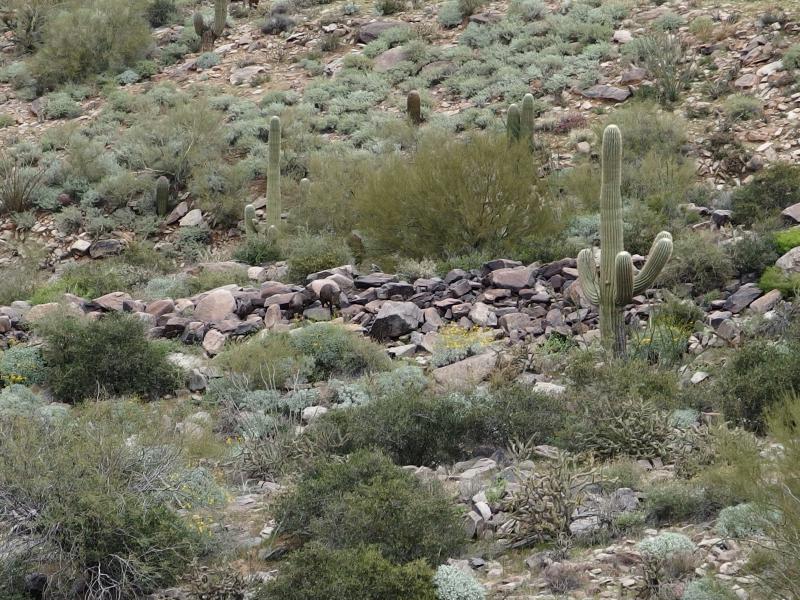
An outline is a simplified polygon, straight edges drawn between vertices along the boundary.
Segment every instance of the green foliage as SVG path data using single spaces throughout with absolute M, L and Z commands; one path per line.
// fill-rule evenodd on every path
M 796 71 L 800 66 L 800 44 L 794 44 L 785 51 L 781 60 L 784 68 L 789 71 Z
M 754 233 L 750 235 L 746 235 L 732 243 L 728 248 L 735 271 L 740 274 L 748 274 L 753 273 L 759 275 L 772 265 L 778 257 L 774 241 L 771 236 Z
M 688 521 L 700 521 L 710 516 L 717 507 L 707 498 L 704 488 L 696 482 L 676 481 L 657 484 L 647 490 L 646 495 L 645 509 L 649 520 L 655 524 L 670 524 Z
M 236 247 L 233 254 L 233 259 L 239 262 L 254 266 L 260 266 L 280 259 L 280 251 L 274 241 L 264 236 L 255 236 L 251 235 L 244 238 L 241 244 Z
M 177 9 L 175 4 L 175 0 L 151 0 L 146 10 L 147 19 L 151 26 L 155 28 L 164 26 L 172 22 L 177 15 Z
M 404 0 L 375 0 L 374 6 L 377 13 L 384 16 L 392 15 L 402 11 L 406 8 L 406 4 Z
M 426 258 L 420 260 L 410 259 L 402 259 L 397 263 L 396 270 L 397 274 L 406 279 L 407 281 L 412 282 L 419 278 L 432 278 L 438 276 L 438 267 L 436 261 Z
M 734 272 L 733 265 L 730 257 L 712 236 L 697 233 L 681 235 L 675 241 L 675 249 L 671 260 L 665 267 L 659 279 L 661 284 L 675 289 L 688 284 L 693 294 L 700 295 L 716 289 L 723 288 Z
M 91 0 L 87 2 L 69 2 L 55 9 L 48 19 L 42 37 L 43 43 L 33 59 L 33 71 L 42 85 L 48 86 L 71 81 L 81 81 L 106 71 L 120 72 L 142 58 L 151 43 L 149 26 L 143 15 L 142 2 L 126 0 Z
M 436 596 L 438 600 L 484 600 L 486 597 L 486 592 L 483 586 L 470 574 L 456 567 L 449 565 L 440 565 L 437 569 L 433 579 L 434 586 L 436 587 Z
M 469 17 L 475 13 L 485 4 L 486 0 L 458 0 L 459 9 L 463 17 Z
M 245 377 L 254 389 L 290 389 L 297 380 L 305 381 L 313 367 L 308 359 L 304 357 L 294 347 L 288 334 L 271 333 L 267 335 L 258 337 L 239 344 L 232 344 L 216 358 L 222 367 L 234 374 Z
M 800 350 L 795 343 L 783 345 L 760 341 L 754 341 L 744 345 L 730 357 L 718 384 L 721 407 L 727 419 L 736 424 L 757 432 L 763 432 L 765 423 L 764 418 L 764 411 L 779 402 L 783 395 L 794 389 L 800 389 Z
M 431 569 L 421 561 L 398 566 L 383 558 L 379 550 L 367 547 L 341 550 L 328 549 L 319 544 L 311 544 L 293 554 L 282 566 L 277 578 L 264 586 L 263 590 L 256 596 L 256 600 L 279 598 L 283 600 L 319 600 L 325 598 L 350 598 L 362 600 L 384 600 L 401 597 L 405 600 L 435 600 Z M 313 572 L 315 577 L 307 576 Z
M 778 250 L 782 254 L 800 245 L 800 228 L 792 228 L 774 233 L 774 240 Z
M 763 104 L 761 100 L 753 96 L 745 94 L 732 94 L 725 99 L 724 104 L 724 109 L 726 116 L 733 121 L 748 120 L 761 116 L 763 109 Z
M 51 120 L 68 118 L 70 119 L 80 116 L 82 112 L 82 108 L 66 93 L 59 92 L 49 94 L 43 98 L 42 114 L 47 119 Z
M 304 232 L 288 240 L 286 244 L 286 252 L 289 269 L 289 276 L 293 281 L 304 282 L 307 276 L 312 273 L 339 266 L 352 263 L 352 256 L 350 250 L 344 240 L 337 236 Z
M 791 297 L 796 295 L 800 289 L 800 275 L 796 274 L 786 274 L 778 267 L 773 266 L 767 268 L 763 273 L 758 283 L 759 288 L 765 292 L 778 288 L 785 297 Z
M 642 561 L 645 583 L 651 596 L 657 596 L 670 581 L 686 575 L 694 570 L 696 546 L 688 537 L 682 534 L 671 532 L 664 532 L 652 537 L 644 539 L 637 545 Z
M 456 27 L 462 23 L 463 17 L 457 0 L 448 0 L 441 4 L 437 12 L 437 19 L 440 25 L 446 28 L 451 28 Z
M 678 14 L 671 12 L 667 12 L 656 19 L 653 23 L 654 27 L 662 31 L 674 31 L 681 27 L 684 23 L 683 18 Z
M 323 380 L 333 376 L 354 376 L 389 369 L 390 360 L 381 346 L 356 333 L 337 325 L 325 323 L 315 323 L 294 331 L 290 337 L 293 348 L 311 361 L 312 367 L 310 375 L 315 380 Z
M 55 421 L 21 418 L 0 421 L 0 483 L 4 491 L 0 506 L 4 514 L 15 514 L 7 542 L 18 548 L 24 543 L 28 551 L 19 555 L 25 573 L 54 571 L 48 579 L 48 593 L 58 597 L 72 597 L 78 585 L 84 586 L 87 597 L 135 598 L 174 584 L 192 558 L 202 553 L 202 538 L 198 531 L 182 520 L 165 494 L 179 496 L 182 483 L 180 449 L 163 443 L 167 437 L 154 413 L 144 423 L 142 414 L 132 405 L 120 403 L 89 404 L 83 414 Z M 0 592 L 5 592 L 4 581 L 0 581 Z M 13 507 L 29 507 L 23 513 Z
M 723 583 L 712 577 L 708 576 L 690 582 L 686 585 L 682 596 L 682 600 L 735 600 L 739 597 Z
M 431 364 L 436 367 L 448 365 L 481 353 L 491 345 L 493 338 L 491 332 L 480 328 L 466 329 L 454 324 L 442 328 L 435 343 L 431 359 Z
M 45 382 L 46 368 L 42 357 L 41 348 L 36 346 L 16 345 L 3 352 L 0 358 L 0 376 L 6 383 L 24 383 L 28 385 L 41 384 Z
M 220 57 L 217 53 L 213 52 L 205 52 L 198 57 L 195 64 L 199 70 L 206 70 L 218 65 L 220 62 Z
M 763 527 L 760 523 L 762 516 L 758 509 L 753 504 L 747 503 L 727 507 L 721 510 L 717 518 L 715 529 L 722 536 L 728 538 L 739 539 L 750 538 L 759 534 L 763 534 Z
M 153 398 L 172 391 L 180 385 L 179 371 L 166 359 L 167 349 L 163 346 L 148 340 L 141 321 L 132 316 L 112 313 L 97 321 L 66 315 L 57 315 L 40 324 L 38 330 L 44 339 L 43 357 L 47 366 L 47 382 L 56 397 L 62 401 L 73 402 L 106 394 L 111 395 L 137 394 L 144 397 Z
M 303 475 L 296 488 L 281 498 L 276 507 L 277 519 L 285 533 L 296 536 L 304 542 L 318 541 L 330 548 L 345 549 L 368 545 L 375 545 L 385 557 L 398 565 L 421 558 L 433 566 L 440 564 L 464 544 L 464 535 L 456 510 L 440 486 L 423 483 L 412 474 L 396 466 L 382 454 L 363 451 L 351 455 L 344 461 L 327 459 L 319 461 Z
M 19 384 L 15 383 L 4 387 L 0 391 L 0 418 L 5 419 L 11 417 L 21 417 L 26 418 L 41 417 L 46 419 L 50 416 L 54 416 L 54 411 L 50 410 L 45 400 L 40 396 L 34 393 L 31 389 Z
M 655 33 L 640 39 L 638 43 L 638 49 L 643 59 L 643 65 L 653 80 L 657 98 L 664 105 L 670 105 L 678 100 L 682 91 L 688 87 L 693 77 L 694 73 L 688 54 L 686 46 L 680 38 L 674 35 L 663 33 Z M 665 28 L 674 26 L 674 21 L 665 23 Z
M 364 231 L 370 247 L 379 255 L 399 254 L 415 258 L 445 254 L 455 255 L 484 249 L 501 254 L 510 250 L 517 239 L 548 231 L 552 227 L 551 212 L 535 168 L 531 167 L 529 151 L 517 144 L 509 147 L 503 135 L 473 134 L 468 143 L 438 132 L 424 136 L 411 157 L 406 158 L 398 154 L 382 158 L 370 166 L 358 188 L 353 190 L 357 210 L 362 220 L 359 228 Z

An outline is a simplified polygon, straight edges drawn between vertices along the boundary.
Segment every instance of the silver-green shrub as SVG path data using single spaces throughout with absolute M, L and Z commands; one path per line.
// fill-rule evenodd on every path
M 472 575 L 467 573 L 456 567 L 449 565 L 441 565 L 437 569 L 433 578 L 433 582 L 436 588 L 436 595 L 439 600 L 484 600 L 486 597 L 486 592 L 484 588 Z

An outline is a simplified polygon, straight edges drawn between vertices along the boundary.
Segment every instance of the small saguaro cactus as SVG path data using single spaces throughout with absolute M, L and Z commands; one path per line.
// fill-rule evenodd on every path
M 421 100 L 419 92 L 415 90 L 411 90 L 407 96 L 406 110 L 409 118 L 413 124 L 418 125 L 422 123 Z
M 161 176 L 156 180 L 155 197 L 155 203 L 158 216 L 166 216 L 168 210 L 169 196 L 169 181 L 165 176 Z
M 214 22 L 212 28 L 212 32 L 215 39 L 221 37 L 225 27 L 227 19 L 228 0 L 215 0 Z
M 581 287 L 587 298 L 599 307 L 602 344 L 617 356 L 624 356 L 626 349 L 626 340 L 623 309 L 635 295 L 640 294 L 651 286 L 671 255 L 673 246 L 671 234 L 663 230 L 656 236 L 642 271 L 635 274 L 631 255 L 624 250 L 623 227 L 623 210 L 621 193 L 622 143 L 621 133 L 617 126 L 611 125 L 604 130 L 602 146 L 602 175 L 600 205 L 600 239 L 601 249 L 599 273 L 593 249 L 587 248 L 579 253 L 577 262 Z
M 281 218 L 281 187 L 280 182 L 281 122 L 279 116 L 273 116 L 270 121 L 268 144 L 267 192 L 266 221 L 268 227 L 275 227 L 276 229 L 280 226 Z
M 251 236 L 268 236 L 274 240 L 276 236 L 276 228 L 265 223 L 260 225 L 256 221 L 256 214 L 254 204 L 247 204 L 244 209 L 244 222 L 246 235 Z
M 519 107 L 516 103 L 512 103 L 508 108 L 506 122 L 507 137 L 509 142 L 518 142 L 520 138 L 521 116 Z
M 535 119 L 535 106 L 533 94 L 527 93 L 523 98 L 520 119 L 520 138 L 531 144 L 533 143 L 533 138 Z
M 206 26 L 203 15 L 197 10 L 193 15 L 193 24 L 195 32 L 198 37 L 202 39 L 204 34 L 206 31 Z

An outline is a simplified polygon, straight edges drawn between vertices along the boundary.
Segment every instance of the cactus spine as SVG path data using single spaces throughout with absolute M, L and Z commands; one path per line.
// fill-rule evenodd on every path
M 644 266 L 638 273 L 634 273 L 631 255 L 624 250 L 621 186 L 622 152 L 622 140 L 620 131 L 614 124 L 604 130 L 602 146 L 602 176 L 600 206 L 600 234 L 601 252 L 599 275 L 593 250 L 589 248 L 582 250 L 578 256 L 579 279 L 584 293 L 591 302 L 599 307 L 601 336 L 604 346 L 618 356 L 624 355 L 626 350 L 626 339 L 624 325 L 624 306 L 630 302 L 632 297 L 643 292 L 651 286 L 672 254 L 672 235 L 664 230 L 656 236 Z
M 521 116 L 519 107 L 516 103 L 512 103 L 509 107 L 507 113 L 506 126 L 507 136 L 509 143 L 518 142 L 520 138 Z
M 215 39 L 221 37 L 226 24 L 227 16 L 228 0 L 215 0 L 215 6 L 214 21 L 212 29 L 212 32 Z
M 161 176 L 157 179 L 155 193 L 155 203 L 158 216 L 166 216 L 168 210 L 169 194 L 169 181 L 165 176 Z
M 270 121 L 268 144 L 267 194 L 266 219 L 267 227 L 279 228 L 281 220 L 281 201 L 280 168 L 281 128 L 281 122 L 279 116 L 273 116 Z
M 413 124 L 418 125 L 422 123 L 421 100 L 419 92 L 415 90 L 411 90 L 407 96 L 406 110 L 409 118 Z

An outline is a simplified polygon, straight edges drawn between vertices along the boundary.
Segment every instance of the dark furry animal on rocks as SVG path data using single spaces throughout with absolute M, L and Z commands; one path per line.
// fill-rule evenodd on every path
M 327 307 L 332 310 L 334 307 L 341 308 L 340 295 L 340 291 L 332 284 L 325 284 L 320 290 L 318 295 L 323 307 Z

